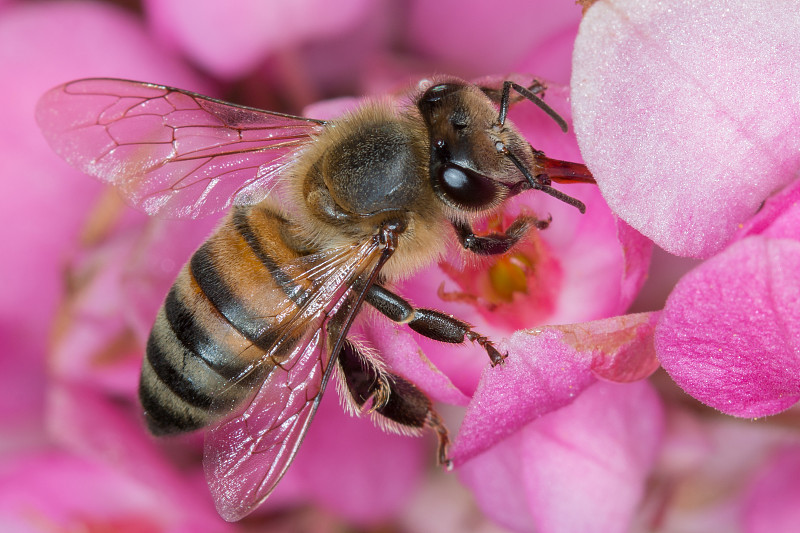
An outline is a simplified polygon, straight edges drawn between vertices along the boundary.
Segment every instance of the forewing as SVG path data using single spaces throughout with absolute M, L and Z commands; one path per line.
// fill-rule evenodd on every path
M 36 119 L 53 149 L 71 165 L 101 180 L 116 185 L 129 202 L 147 213 L 182 218 L 194 218 L 223 210 L 233 203 L 245 204 L 258 202 L 265 197 L 294 154 L 310 142 L 324 127 L 324 122 L 236 105 L 170 87 L 117 79 L 83 79 L 64 84 L 49 91 L 38 101 Z
M 299 312 L 281 328 L 280 339 L 249 372 L 270 371 L 256 395 L 232 416 L 210 429 L 206 435 L 204 461 L 206 477 L 220 515 L 228 521 L 238 520 L 247 514 L 269 495 L 283 476 L 299 447 L 317 408 L 332 368 L 332 352 L 346 333 L 346 314 L 357 312 L 356 297 L 379 263 L 380 247 L 376 240 L 347 251 L 321 258 L 309 267 L 315 280 L 312 289 L 307 291 Z M 276 365 L 271 354 L 282 353 L 287 342 L 293 346 L 289 357 Z

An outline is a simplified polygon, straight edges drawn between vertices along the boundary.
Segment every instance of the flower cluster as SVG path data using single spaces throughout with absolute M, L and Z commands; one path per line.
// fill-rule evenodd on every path
M 0 210 L 5 230 L 0 317 L 4 370 L 0 375 L 0 529 L 12 531 L 326 531 L 377 526 L 410 531 L 793 531 L 800 518 L 800 418 L 795 406 L 800 396 L 800 59 L 798 2 L 745 1 L 730 9 L 723 1 L 599 0 L 582 11 L 572 2 L 506 0 L 499 3 L 346 0 L 342 2 L 250 0 L 230 3 L 147 0 L 137 12 L 98 1 L 36 2 L 0 1 L 0 141 Z M 452 247 L 442 261 L 398 285 L 397 291 L 416 305 L 452 313 L 496 341 L 508 359 L 493 368 L 480 346 L 443 345 L 365 311 L 353 331 L 377 350 L 392 370 L 415 383 L 436 401 L 455 437 L 451 450 L 455 474 L 446 474 L 434 464 L 434 441 L 384 434 L 368 420 L 344 413 L 331 386 L 291 469 L 265 505 L 238 525 L 218 518 L 203 478 L 201 435 L 161 441 L 146 435 L 135 393 L 141 360 L 152 319 L 181 266 L 217 223 L 213 218 L 194 221 L 151 219 L 124 206 L 116 194 L 65 165 L 47 146 L 33 120 L 36 99 L 52 86 L 81 77 L 120 77 L 175 86 L 261 108 L 325 118 L 337 115 L 359 101 L 341 96 L 391 93 L 422 77 L 443 72 L 471 79 L 514 72 L 519 81 L 549 80 L 544 99 L 575 128 L 566 136 L 548 116 L 529 103 L 514 104 L 508 116 L 534 147 L 553 158 L 587 163 L 599 185 L 557 185 L 586 204 L 587 213 L 532 191 L 516 197 L 480 230 L 496 232 L 521 212 L 553 221 L 503 256 L 475 259 Z M 648 277 L 653 242 L 666 252 L 697 259 L 661 302 L 636 297 L 662 280 Z
M 629 0 L 611 3 L 598 2 L 588 8 L 575 44 L 571 83 L 576 133 L 581 152 L 613 211 L 668 252 L 703 260 L 677 282 L 668 296 L 652 333 L 656 356 L 673 381 L 694 398 L 725 414 L 758 419 L 792 408 L 800 398 L 800 127 L 800 72 L 795 66 L 800 49 L 796 37 L 800 28 L 796 2 L 770 4 L 754 1 L 738 2 L 733 11 L 726 2 L 697 3 L 685 0 L 658 3 Z M 796 420 L 782 440 L 774 441 L 768 418 L 746 428 L 718 418 L 713 423 L 735 428 L 727 444 L 713 443 L 708 451 L 727 455 L 726 476 L 752 463 L 727 450 L 739 446 L 767 464 L 749 489 L 732 492 L 715 483 L 712 508 L 729 522 L 713 529 L 791 531 L 800 518 L 796 507 L 779 498 L 768 505 L 764 502 L 781 487 L 796 495 L 797 486 L 783 485 L 777 469 L 798 460 Z M 677 435 L 719 439 L 719 426 L 703 431 L 683 426 Z M 660 515 L 659 525 L 680 524 L 677 513 Z M 715 462 L 708 453 L 699 453 L 693 460 Z M 753 441 L 762 427 L 760 447 Z

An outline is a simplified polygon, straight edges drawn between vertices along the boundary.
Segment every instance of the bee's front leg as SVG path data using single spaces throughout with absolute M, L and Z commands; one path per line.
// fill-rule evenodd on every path
M 457 237 L 464 248 L 478 255 L 495 255 L 504 253 L 511 249 L 529 230 L 534 227 L 540 230 L 546 229 L 550 223 L 550 219 L 541 220 L 531 216 L 519 215 L 505 232 L 491 234 L 483 236 L 476 235 L 469 224 L 460 222 L 453 222 Z
M 476 342 L 486 350 L 493 366 L 502 362 L 506 358 L 494 346 L 488 338 L 474 331 L 471 325 L 452 316 L 437 310 L 422 308 L 414 308 L 404 299 L 379 285 L 371 286 L 365 298 L 367 302 L 383 314 L 395 322 L 408 324 L 413 330 L 429 338 L 443 342 L 459 344 L 468 340 Z

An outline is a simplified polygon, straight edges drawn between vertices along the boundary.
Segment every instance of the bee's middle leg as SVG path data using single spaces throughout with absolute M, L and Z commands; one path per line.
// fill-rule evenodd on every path
M 459 344 L 468 340 L 476 342 L 486 350 L 493 366 L 502 362 L 506 357 L 499 352 L 488 338 L 474 331 L 471 325 L 452 316 L 436 310 L 424 308 L 414 308 L 405 299 L 376 284 L 370 287 L 366 296 L 366 301 L 387 317 L 395 322 L 408 324 L 412 329 L 422 335 L 437 341 Z

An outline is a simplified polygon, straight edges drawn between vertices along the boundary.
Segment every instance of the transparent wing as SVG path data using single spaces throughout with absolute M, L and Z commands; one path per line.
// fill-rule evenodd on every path
M 346 334 L 350 321 L 360 305 L 359 295 L 380 264 L 381 247 L 376 239 L 360 246 L 315 260 L 312 288 L 305 291 L 299 311 L 282 325 L 278 341 L 260 360 L 241 376 L 239 380 L 246 380 L 249 374 L 268 370 L 268 375 L 256 394 L 230 417 L 210 429 L 205 438 L 204 466 L 207 480 L 220 515 L 228 521 L 239 520 L 269 496 L 286 471 L 301 443 L 320 401 L 333 365 L 332 357 Z M 278 362 L 272 354 L 282 354 L 287 346 L 293 346 L 288 356 L 283 355 Z
M 49 90 L 39 101 L 36 112 L 37 121 L 53 149 L 70 164 L 92 176 L 116 186 L 131 204 L 150 214 L 158 213 L 177 218 L 194 218 L 223 210 L 233 203 L 242 204 L 256 203 L 265 197 L 293 154 L 306 145 L 324 128 L 325 122 L 235 105 L 170 87 L 117 79 L 82 79 Z

